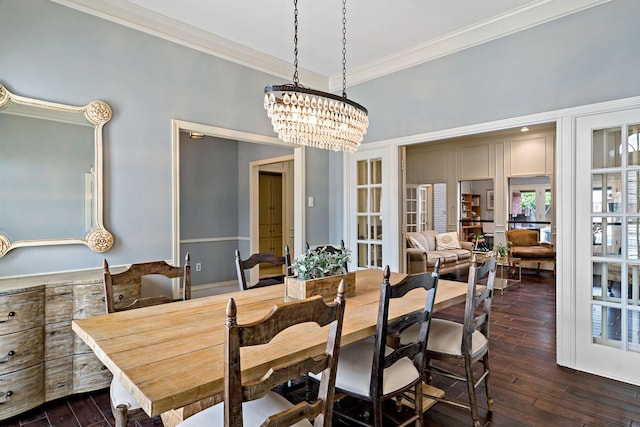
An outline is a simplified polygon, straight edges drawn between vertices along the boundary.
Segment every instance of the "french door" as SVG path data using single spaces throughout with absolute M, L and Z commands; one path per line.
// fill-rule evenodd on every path
M 582 370 L 640 385 L 640 315 L 640 255 L 638 249 L 640 245 L 640 109 L 577 118 L 576 124 L 576 212 L 576 264 L 582 267 L 576 269 L 576 368 Z
M 388 264 L 393 271 L 398 271 L 398 248 L 399 234 L 397 229 L 398 219 L 397 203 L 398 199 L 398 190 L 391 187 L 392 177 L 397 176 L 398 170 L 397 164 L 398 154 L 391 148 L 382 149 L 364 150 L 349 155 L 348 168 L 348 199 L 349 212 L 348 233 L 350 237 L 351 259 L 351 269 L 363 269 L 370 268 L 381 269 Z

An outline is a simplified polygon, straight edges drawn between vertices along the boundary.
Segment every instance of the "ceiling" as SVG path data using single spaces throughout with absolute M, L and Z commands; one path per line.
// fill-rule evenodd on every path
M 350 0 L 347 4 L 347 61 L 348 83 L 353 84 L 374 78 L 573 13 L 610 0 Z M 120 23 L 291 80 L 293 72 L 293 0 L 52 0 L 58 3 Z M 300 0 L 298 4 L 298 56 L 301 82 L 308 84 L 329 79 L 329 87 L 342 87 L 342 4 L 341 0 Z

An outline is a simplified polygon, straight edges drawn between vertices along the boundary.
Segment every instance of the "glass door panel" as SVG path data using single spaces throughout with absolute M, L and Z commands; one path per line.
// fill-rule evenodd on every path
M 414 185 L 407 185 L 406 188 L 405 217 L 406 231 L 409 232 L 413 232 L 418 231 L 419 204 L 418 199 L 418 186 Z
M 357 211 L 357 268 L 382 268 L 382 211 L 381 206 L 382 184 L 382 158 L 359 160 L 357 164 L 357 192 L 358 196 Z
M 627 147 L 628 165 L 640 165 L 640 124 L 632 124 L 628 126 L 627 141 Z
M 576 118 L 576 213 L 576 295 L 575 364 L 577 369 L 640 384 L 640 373 L 628 367 L 640 365 L 640 204 L 640 160 L 638 152 L 640 145 L 638 134 L 640 109 L 631 109 Z M 580 268 L 588 257 L 591 270 Z M 587 227 L 591 228 L 590 235 L 586 234 Z M 580 325 L 589 325 L 588 330 Z
M 640 259 L 638 251 L 640 244 L 640 212 L 638 204 L 638 182 L 640 175 L 638 156 L 639 143 L 635 129 L 636 125 L 592 130 L 592 165 L 591 182 L 592 232 L 593 280 L 592 307 L 592 332 L 593 342 L 605 346 L 633 351 L 638 351 L 639 336 L 638 317 L 640 313 L 638 299 L 640 293 L 638 264 L 631 262 Z M 629 135 L 624 145 L 622 135 Z M 623 156 L 622 151 L 626 145 L 627 155 Z

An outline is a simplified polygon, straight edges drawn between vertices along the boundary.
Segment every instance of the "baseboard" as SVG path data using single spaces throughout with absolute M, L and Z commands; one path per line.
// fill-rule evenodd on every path
M 239 290 L 239 286 L 237 280 L 229 280 L 231 281 L 218 282 L 196 285 L 192 286 L 192 298 L 218 294 L 231 292 Z

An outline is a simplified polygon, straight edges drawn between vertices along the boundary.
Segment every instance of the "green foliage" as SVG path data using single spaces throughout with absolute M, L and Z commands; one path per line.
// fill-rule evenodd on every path
M 535 209 L 536 207 L 536 193 L 534 192 L 523 192 L 521 195 L 521 205 L 522 209 Z
M 494 251 L 498 253 L 500 257 L 504 257 L 508 255 L 510 250 L 509 246 L 505 244 L 499 243 L 495 246 L 494 247 Z
M 334 275 L 346 274 L 347 272 L 344 267 L 345 262 L 350 262 L 350 249 L 343 248 L 333 253 L 326 251 L 326 247 L 322 247 L 317 250 L 309 250 L 304 254 L 295 258 L 291 266 L 293 270 L 300 279 L 310 279 Z

